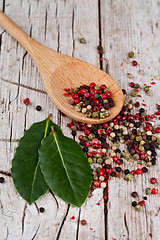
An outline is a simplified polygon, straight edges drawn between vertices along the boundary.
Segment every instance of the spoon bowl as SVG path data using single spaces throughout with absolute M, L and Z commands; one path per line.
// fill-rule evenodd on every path
M 28 35 L 3 13 L 0 10 L 0 25 L 13 37 L 26 49 L 31 56 L 39 70 L 45 87 L 47 92 L 52 100 L 61 111 L 68 116 L 73 119 L 79 122 L 94 124 L 98 124 L 106 122 L 111 120 L 121 111 L 123 104 L 124 100 L 123 93 L 121 89 L 117 83 L 107 74 L 103 71 L 96 67 L 90 64 L 80 60 L 57 52 L 44 46 L 28 36 Z M 75 107 L 69 104 L 69 100 L 72 97 L 65 97 L 63 94 L 65 93 L 64 88 L 76 88 L 84 84 L 89 85 L 92 81 L 98 85 L 105 84 L 110 91 L 115 105 L 108 110 L 110 114 L 107 118 L 101 119 L 87 118 L 85 114 L 75 111 Z

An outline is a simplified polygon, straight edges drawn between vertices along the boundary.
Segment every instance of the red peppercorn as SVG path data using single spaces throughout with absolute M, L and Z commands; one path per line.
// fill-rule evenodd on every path
M 101 109 L 97 106 L 96 105 L 93 109 L 94 113 L 96 111 L 99 111 Z
M 89 152 L 87 154 L 88 157 L 93 157 L 93 153 Z
M 107 88 L 105 84 L 103 84 L 99 87 L 103 90 L 106 88 Z
M 107 128 L 108 127 L 108 123 L 104 123 L 103 126 L 103 128 Z
M 154 119 L 156 117 L 155 114 L 152 114 L 151 117 L 151 119 Z
M 128 121 L 131 120 L 135 119 L 134 118 L 134 117 L 131 113 L 128 117 Z
M 157 179 L 155 178 L 151 178 L 150 181 L 151 184 L 156 184 L 157 183 Z
M 85 143 L 85 147 L 87 147 L 87 148 L 91 146 L 91 143 L 87 142 Z
M 99 142 L 100 141 L 96 138 L 92 139 L 92 144 L 96 144 L 96 146 Z
M 102 94 L 104 92 L 101 90 L 102 89 L 98 90 L 98 94 Z
M 127 118 L 127 116 L 128 115 L 124 114 L 121 119 L 123 121 L 125 121 Z
M 142 169 L 138 168 L 136 171 L 136 175 L 137 173 L 138 175 L 143 173 Z
M 119 115 L 121 114 L 117 115 L 116 119 L 117 117 L 117 120 L 119 120 L 121 119 L 121 115 Z
M 100 182 L 99 181 L 95 181 L 94 184 L 95 187 L 99 187 L 100 186 Z
M 158 189 L 153 188 L 152 190 L 152 194 L 158 194 Z
M 132 66 L 137 66 L 138 62 L 137 64 L 137 61 L 133 60 L 135 61 L 132 61 Z
M 68 93 L 64 93 L 63 95 L 64 97 L 68 97 L 70 95 Z
M 74 125 L 74 122 L 73 121 L 69 123 L 68 122 L 67 127 L 71 128 L 70 127 Z
M 160 133 L 160 127 L 158 127 L 155 129 L 156 133 Z
M 90 134 L 90 130 L 89 129 L 85 129 L 84 132 L 85 135 L 89 135 Z
M 100 130 L 99 128 L 97 132 L 99 135 L 103 134 L 104 130 L 100 128 Z
M 70 92 L 70 88 L 65 88 L 67 89 L 63 89 L 65 90 L 63 91 Z
M 84 95 L 85 92 L 86 94 L 87 90 L 83 88 L 83 89 L 80 90 L 80 94 L 83 95 Z
M 134 170 L 132 170 L 131 173 L 133 175 L 137 172 Z
M 24 99 L 24 103 L 27 107 L 30 103 L 30 102 L 29 98 L 25 98 L 27 99 Z
M 103 93 L 101 97 L 103 99 L 107 99 L 107 94 L 105 93 Z
M 93 82 L 91 84 L 90 82 L 90 87 L 93 88 L 97 85 Z
M 143 206 L 145 205 L 145 201 L 143 200 L 139 202 L 138 201 L 138 205 Z
M 105 170 L 101 169 L 99 171 L 99 176 L 103 176 L 104 175 L 104 171 Z
M 80 101 L 77 97 L 77 99 L 74 99 L 74 101 L 75 105 L 81 102 Z
M 79 97 L 78 93 L 73 93 L 72 96 L 73 99 L 77 99 Z
M 113 121 L 115 125 L 118 125 L 118 121 L 119 120 L 115 119 Z
M 149 115 L 147 115 L 146 118 L 147 121 L 151 120 L 151 116 Z
M 85 92 L 84 95 L 85 98 L 89 98 L 91 95 L 89 92 Z
M 117 156 L 114 156 L 113 159 L 116 163 L 119 159 Z
M 134 82 L 130 82 L 129 85 L 129 86 L 133 88 L 134 86 Z
M 111 92 L 107 91 L 106 90 L 107 98 L 110 98 L 111 96 Z
M 155 111 L 155 115 L 159 116 L 160 114 L 160 110 L 156 112 Z
M 109 175 L 113 172 L 113 168 L 109 168 L 111 169 L 107 169 L 106 171 Z

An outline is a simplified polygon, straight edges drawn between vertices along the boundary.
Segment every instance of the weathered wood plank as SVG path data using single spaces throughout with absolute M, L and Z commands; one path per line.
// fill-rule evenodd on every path
M 81 210 L 67 205 L 63 201 L 49 193 L 39 199 L 35 205 L 30 206 L 19 196 L 14 187 L 11 178 L 4 174 L 10 172 L 11 162 L 18 140 L 23 134 L 24 129 L 29 128 L 32 123 L 46 118 L 49 113 L 52 112 L 54 122 L 60 124 L 65 135 L 71 136 L 70 130 L 66 128 L 66 123 L 71 120 L 67 117 L 60 117 L 59 112 L 46 93 L 37 69 L 30 57 L 20 45 L 5 32 L 1 29 L 3 33 L 1 37 L 2 42 L 1 49 L 0 73 L 2 94 L 1 96 L 2 104 L 2 110 L 1 117 L 2 119 L 0 143 L 3 150 L 0 160 L 0 170 L 3 170 L 0 175 L 5 177 L 5 184 L 0 186 L 1 196 L 1 212 L 0 212 L 2 224 L 0 230 L 2 239 L 51 239 L 81 239 L 85 236 L 86 239 L 102 239 L 104 235 L 104 227 L 103 204 L 99 206 L 95 204 L 102 198 L 102 190 L 95 192 L 93 198 L 87 200 Z M 10 17 L 31 36 L 43 44 L 51 48 L 69 55 L 77 57 L 89 62 L 97 66 L 99 65 L 97 52 L 96 48 L 99 42 L 98 29 L 97 0 L 93 1 L 82 2 L 74 1 L 51 1 L 13 1 L 8 0 L 4 1 L 0 1 L 1 7 L 5 9 L 5 13 Z M 23 99 L 29 97 L 31 101 L 31 105 L 27 107 L 23 104 Z M 80 226 L 81 216 L 87 220 L 87 226 Z M 94 211 L 93 218 L 98 219 L 100 218 L 103 224 L 97 225 L 97 220 L 93 221 L 90 216 Z M 85 37 L 87 44 L 83 46 L 79 41 L 79 37 Z M 36 105 L 42 105 L 42 112 L 35 111 Z M 44 207 L 45 213 L 38 212 L 39 207 Z M 75 220 L 69 219 L 75 215 Z M 91 7 L 95 10 L 90 11 Z M 99 210 L 97 215 L 97 209 Z
M 159 15 L 160 14 L 159 1 L 123 1 L 115 0 L 113 1 L 101 1 L 102 31 L 102 41 L 105 52 L 104 57 L 107 59 L 103 61 L 104 69 L 107 67 L 111 76 L 124 88 L 131 92 L 128 86 L 129 79 L 127 77 L 127 73 L 132 73 L 134 77 L 133 81 L 139 83 L 143 87 L 145 83 L 150 84 L 153 77 L 159 73 L 159 59 L 160 47 L 158 43 L 158 40 L 160 36 L 159 28 L 160 24 Z M 133 199 L 131 196 L 131 192 L 135 190 L 139 193 L 139 200 L 141 200 L 145 194 L 145 187 L 152 187 L 149 181 L 150 177 L 155 176 L 159 177 L 160 167 L 159 163 L 155 167 L 151 167 L 148 174 L 141 176 L 137 176 L 133 182 L 126 183 L 123 179 L 114 180 L 112 179 L 109 183 L 109 195 L 107 220 L 108 232 L 108 239 L 137 239 L 146 240 L 152 238 L 148 235 L 152 232 L 153 239 L 158 240 L 159 236 L 157 230 L 160 224 L 159 218 L 150 216 L 149 211 L 154 210 L 157 214 L 160 204 L 159 197 L 155 196 L 148 197 L 145 208 L 138 214 L 131 206 Z M 153 92 L 153 97 L 146 97 L 145 93 L 141 91 L 142 98 L 135 99 L 143 103 L 143 99 L 147 105 L 146 108 L 149 114 L 153 113 L 155 110 L 155 103 L 159 102 L 160 100 L 159 90 L 160 84 L 156 79 L 156 85 L 151 88 Z M 131 64 L 132 60 L 127 58 L 128 51 L 135 51 L 135 58 L 139 63 L 138 67 L 132 67 Z M 134 165 L 126 163 L 124 168 L 134 169 Z M 139 69 L 144 69 L 146 75 L 142 76 L 138 74 Z M 158 120 L 155 125 L 158 126 Z

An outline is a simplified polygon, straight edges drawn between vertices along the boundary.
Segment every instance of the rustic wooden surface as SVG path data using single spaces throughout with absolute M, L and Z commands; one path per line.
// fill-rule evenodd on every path
M 72 240 L 76 239 L 83 240 L 113 240 L 147 240 L 151 239 L 150 234 L 154 240 L 160 240 L 160 217 L 159 213 L 160 201 L 159 195 L 149 197 L 145 208 L 139 213 L 135 212 L 131 205 L 132 200 L 130 195 L 133 190 L 138 190 L 141 200 L 146 187 L 150 186 L 149 181 L 150 177 L 155 176 L 160 180 L 160 163 L 150 169 L 148 174 L 136 177 L 134 181 L 128 183 L 121 179 L 112 179 L 109 183 L 109 201 L 105 210 L 102 198 L 103 190 L 99 189 L 94 192 L 93 197 L 87 200 L 81 209 L 68 205 L 58 198 L 48 193 L 30 206 L 19 196 L 14 187 L 10 175 L 11 161 L 19 139 L 23 134 L 24 129 L 29 128 L 31 124 L 46 118 L 51 111 L 54 122 L 60 125 L 63 131 L 67 136 L 71 136 L 66 124 L 71 120 L 67 117 L 61 117 L 59 111 L 47 95 L 37 69 L 26 51 L 2 29 L 0 29 L 0 74 L 1 88 L 0 144 L 1 148 L 0 163 L 0 176 L 5 177 L 5 183 L 0 185 L 0 240 L 28 240 L 32 239 L 43 240 Z M 128 89 L 128 83 L 127 72 L 131 72 L 134 76 L 134 82 L 140 82 L 141 86 L 145 83 L 150 84 L 152 78 L 160 73 L 160 60 L 159 56 L 160 52 L 160 4 L 158 0 L 153 1 L 109 0 L 104 1 L 92 0 L 59 0 L 55 1 L 43 0 L 0 0 L 0 8 L 25 31 L 39 42 L 55 50 L 81 59 L 101 68 L 112 76 L 123 88 Z M 148 113 L 154 113 L 156 103 L 160 102 L 160 82 L 156 81 L 156 85 L 152 87 L 153 97 L 147 97 L 142 93 L 142 98 L 137 99 L 141 102 L 143 98 L 147 106 Z M 139 65 L 135 68 L 131 67 L 131 61 L 127 58 L 127 54 L 130 50 L 134 51 Z M 104 62 L 99 61 L 99 55 L 96 49 L 99 44 L 99 40 L 104 48 Z M 23 98 L 30 97 L 31 105 L 27 107 L 23 104 Z M 41 105 L 43 110 L 38 113 L 35 109 L 35 105 Z M 138 75 L 138 69 L 144 69 L 145 76 Z M 86 44 L 80 44 L 79 40 L 83 36 L 86 40 Z M 82 226 L 80 222 L 84 218 L 88 225 Z M 45 213 L 39 213 L 39 207 L 44 207 Z M 150 216 L 150 210 L 155 210 L 156 216 Z M 124 165 L 128 168 L 133 168 L 132 163 Z M 69 219 L 75 215 L 75 220 Z M 96 204 L 100 201 L 100 205 Z

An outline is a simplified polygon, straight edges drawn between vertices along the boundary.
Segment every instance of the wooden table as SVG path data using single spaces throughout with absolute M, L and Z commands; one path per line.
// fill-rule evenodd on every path
M 27 52 L 10 36 L 2 29 L 0 29 L 1 58 L 0 65 L 1 95 L 1 127 L 0 144 L 1 148 L 0 161 L 0 176 L 5 178 L 4 184 L 0 184 L 0 240 L 28 240 L 32 239 L 43 240 L 108 240 L 147 240 L 151 239 L 160 240 L 160 217 L 159 213 L 160 199 L 158 195 L 153 195 L 148 198 L 146 205 L 141 212 L 137 213 L 131 205 L 131 192 L 137 190 L 141 200 L 145 194 L 145 188 L 151 186 L 149 182 L 150 177 L 156 176 L 160 182 L 160 163 L 149 169 L 149 174 L 138 176 L 131 182 L 126 182 L 122 179 L 110 179 L 109 184 L 109 200 L 105 211 L 102 197 L 103 189 L 98 189 L 93 192 L 93 197 L 88 199 L 81 209 L 68 205 L 58 198 L 48 193 L 30 206 L 17 193 L 10 175 L 11 161 L 19 140 L 23 135 L 24 129 L 28 129 L 32 123 L 45 119 L 49 113 L 53 113 L 53 121 L 60 125 L 65 135 L 71 136 L 70 130 L 65 126 L 71 119 L 61 116 L 57 108 L 46 93 L 38 71 Z M 101 0 L 56 0 L 52 1 L 46 0 L 0 0 L 0 8 L 24 30 L 32 37 L 41 43 L 53 49 L 86 61 L 101 68 L 112 76 L 122 87 L 131 91 L 128 87 L 129 80 L 127 74 L 131 72 L 134 76 L 134 81 L 139 83 L 142 87 L 145 83 L 150 84 L 155 75 L 160 75 L 160 2 L 156 0 L 133 0 Z M 136 98 L 142 103 L 145 99 L 146 108 L 149 114 L 155 111 L 155 103 L 160 103 L 160 80 L 155 80 L 156 85 L 152 87 L 153 97 L 149 97 L 141 90 L 142 98 Z M 131 66 L 131 59 L 127 58 L 128 51 L 134 51 L 139 65 L 135 68 Z M 102 62 L 96 48 L 100 44 L 105 48 Z M 27 97 L 31 98 L 31 105 L 27 107 L 22 101 Z M 78 40 L 83 36 L 86 40 L 86 44 L 81 44 Z M 42 111 L 38 112 L 34 109 L 38 105 L 42 105 Z M 126 163 L 124 168 L 133 168 L 133 163 Z M 138 73 L 139 69 L 144 69 L 145 74 L 143 76 Z M 88 225 L 82 226 L 80 222 L 84 218 Z M 155 210 L 156 216 L 149 215 L 151 210 Z M 45 208 L 44 213 L 40 213 L 39 207 Z M 75 215 L 75 220 L 70 218 Z M 100 205 L 96 204 L 100 201 Z

